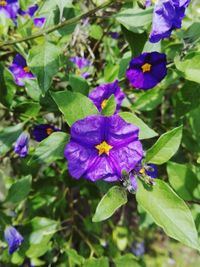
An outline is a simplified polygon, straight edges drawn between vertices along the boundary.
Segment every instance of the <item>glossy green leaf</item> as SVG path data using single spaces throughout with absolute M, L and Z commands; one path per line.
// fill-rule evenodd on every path
M 152 13 L 153 9 L 152 8 L 148 8 L 144 10 L 140 9 L 136 8 L 138 9 L 126 9 L 122 11 L 115 15 L 115 19 L 129 30 L 134 32 L 139 33 L 144 32 L 145 28 L 147 28 L 150 24 L 152 21 Z
M 154 137 L 158 135 L 158 134 L 145 123 L 138 117 L 134 114 L 129 112 L 120 112 L 119 115 L 121 117 L 126 121 L 138 127 L 139 129 L 139 139 L 146 139 Z
M 29 175 L 25 177 L 18 180 L 12 184 L 8 191 L 8 194 L 6 198 L 5 202 L 11 202 L 14 204 L 16 204 L 24 200 L 28 195 L 31 189 L 32 179 L 33 178 Z
M 198 250 L 200 249 L 197 233 L 193 218 L 190 211 L 188 207 L 182 199 L 171 189 L 169 185 L 162 181 L 155 178 L 155 186 L 149 186 L 138 180 L 138 189 L 136 195 L 137 201 L 142 208 L 152 216 L 157 225 L 163 228 L 167 235 L 175 239 L 188 246 Z
M 89 98 L 79 93 L 76 93 L 68 91 L 63 91 L 61 92 L 54 93 L 52 92 L 51 94 L 53 98 L 58 106 L 59 109 L 63 114 L 67 123 L 70 126 L 76 121 L 84 118 L 90 115 L 97 114 L 98 114 L 98 112 L 96 108 Z
M 174 190 L 176 191 L 179 196 L 185 200 L 193 200 L 194 198 L 193 194 L 195 189 L 197 188 L 198 184 L 199 183 L 196 175 L 189 166 L 188 166 L 184 164 L 180 164 L 173 162 L 168 162 L 167 167 L 167 171 L 169 179 L 169 181 Z
M 107 101 L 106 105 L 103 109 L 102 111 L 102 115 L 109 116 L 113 115 L 116 109 L 116 103 L 114 95 L 111 95 L 109 99 Z
M 33 73 L 37 78 L 38 80 L 39 86 L 43 94 L 48 90 L 51 84 L 54 75 L 58 72 L 59 68 L 60 61 L 59 57 L 61 53 L 62 52 L 60 47 L 49 42 L 45 41 L 44 43 L 37 46 L 33 46 L 29 52 L 28 59 L 28 65 Z
M 73 91 L 76 92 L 83 94 L 87 96 L 89 91 L 89 87 L 88 83 L 85 79 L 80 76 L 74 75 L 75 74 L 70 74 L 69 77 L 69 83 L 71 86 Z
M 103 197 L 99 203 L 97 207 L 94 215 L 92 219 L 93 222 L 99 222 L 107 219 L 113 215 L 117 209 L 121 207 L 122 205 L 126 204 L 127 200 L 127 194 L 124 188 L 117 186 L 113 186 Z
M 61 159 L 64 157 L 64 149 L 69 139 L 69 137 L 66 133 L 62 132 L 54 132 L 47 138 L 40 142 L 33 155 L 28 163 L 29 165 L 37 162 L 38 163 L 50 163 L 56 160 Z
M 12 101 L 16 91 L 16 86 L 14 82 L 14 79 L 11 73 L 5 68 L 1 65 L 0 66 L 0 103 L 1 103 L 5 106 L 10 107 L 12 103 Z
M 182 126 L 179 126 L 179 127 L 172 129 L 174 130 L 169 131 L 162 135 L 160 137 L 157 141 L 146 153 L 146 162 L 148 162 L 160 165 L 168 161 L 177 151 L 180 145 L 181 140 L 182 136 Z

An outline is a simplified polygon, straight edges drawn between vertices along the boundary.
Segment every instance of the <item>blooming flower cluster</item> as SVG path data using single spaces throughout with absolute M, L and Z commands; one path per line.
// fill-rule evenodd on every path
M 40 28 L 41 27 L 44 25 L 46 18 L 43 17 L 39 18 L 33 18 L 35 14 L 38 9 L 38 5 L 33 5 L 29 7 L 28 8 L 26 11 L 24 11 L 20 8 L 19 1 L 17 0 L 0 0 L 0 12 L 4 13 L 6 17 L 13 20 L 16 25 L 16 20 L 18 15 L 23 15 L 21 16 L 28 15 L 33 19 L 33 21 L 35 26 Z

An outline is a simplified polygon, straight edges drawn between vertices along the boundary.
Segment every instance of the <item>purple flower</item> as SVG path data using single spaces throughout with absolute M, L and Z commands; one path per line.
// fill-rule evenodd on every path
M 117 32 L 109 32 L 109 35 L 114 39 L 118 39 L 119 37 L 119 33 Z
M 152 30 L 149 38 L 150 42 L 155 43 L 159 41 L 164 38 L 170 37 L 172 30 L 177 28 L 181 28 L 182 20 L 183 19 L 185 15 L 185 11 L 190 2 L 190 0 L 164 0 L 157 2 L 159 3 L 155 5 L 153 17 Z
M 46 138 L 54 132 L 57 132 L 61 130 L 51 125 L 47 124 L 40 124 L 35 126 L 34 127 L 34 128 L 32 132 L 33 136 L 36 141 L 40 142 Z
M 145 253 L 145 249 L 144 242 L 142 242 L 134 241 L 131 248 L 132 253 L 136 256 L 141 256 Z
M 25 15 L 29 15 L 32 18 L 35 14 L 39 7 L 36 3 L 35 5 L 33 5 L 29 7 L 28 8 L 26 11 L 24 11 L 21 9 L 19 9 L 18 13 L 23 16 Z M 46 20 L 46 18 L 44 17 L 40 18 L 33 18 L 34 25 L 39 28 L 41 28 L 44 24 Z
M 11 19 L 15 22 L 16 20 L 19 7 L 19 3 L 18 0 L 0 0 L 0 14 L 1 12 L 3 13 L 7 16 L 6 17 Z
M 125 186 L 129 189 L 130 192 L 136 192 L 138 187 L 138 185 L 137 178 L 142 177 L 149 177 L 150 179 L 151 184 L 153 184 L 153 182 L 151 179 L 157 178 L 158 174 L 157 166 L 154 164 L 145 164 L 144 167 L 141 163 L 137 165 L 136 165 L 134 169 L 134 170 L 131 171 L 129 175 L 130 182 L 126 182 Z
M 16 84 L 20 86 L 24 86 L 24 84 L 22 80 L 20 79 L 25 79 L 34 78 L 34 76 L 31 72 L 28 66 L 27 65 L 26 60 L 19 54 L 17 54 L 14 59 L 12 63 L 9 68 L 9 69 L 12 73 L 14 77 Z
M 68 162 L 69 173 L 76 179 L 83 177 L 92 181 L 96 181 L 102 179 L 109 182 L 120 180 L 122 175 L 122 171 L 130 172 L 141 160 L 143 156 L 143 152 L 142 145 L 138 139 L 139 129 L 135 126 L 126 122 L 118 115 L 114 115 L 109 117 L 98 115 L 93 115 L 85 118 L 74 123 L 71 128 L 71 137 L 70 142 L 66 145 L 64 154 Z
M 167 64 L 166 55 L 162 53 L 154 52 L 150 52 L 152 53 L 143 53 L 136 57 L 131 60 L 129 67 L 126 73 L 126 75 L 128 79 L 133 87 L 146 90 L 152 88 L 158 84 L 165 77 L 167 73 L 167 69 L 166 64 Z
M 91 62 L 85 58 L 76 56 L 75 57 L 71 57 L 70 60 L 70 61 L 76 65 L 77 69 L 76 68 L 76 73 L 77 75 L 81 75 L 83 78 L 87 79 L 90 75 L 90 73 L 82 71 L 85 68 L 91 66 Z
M 151 6 L 151 0 L 146 0 L 144 4 L 145 7 L 147 7 Z
M 93 90 L 89 93 L 89 97 L 93 102 L 96 106 L 100 113 L 103 109 L 104 109 L 110 96 L 113 95 L 114 95 L 116 103 L 117 103 L 115 114 L 120 110 L 121 104 L 125 96 L 125 95 L 120 89 L 118 80 L 117 80 L 112 83 L 100 85 Z
M 13 227 L 12 226 L 8 226 L 8 228 L 7 226 L 4 232 L 4 237 L 7 243 L 8 243 L 9 249 L 9 254 L 11 254 L 15 252 L 22 243 L 24 240 L 24 239 L 20 233 Z
M 22 158 L 26 157 L 28 153 L 29 139 L 29 134 L 26 132 L 25 132 L 21 133 L 21 134 L 16 141 L 14 148 L 14 152 L 20 156 Z

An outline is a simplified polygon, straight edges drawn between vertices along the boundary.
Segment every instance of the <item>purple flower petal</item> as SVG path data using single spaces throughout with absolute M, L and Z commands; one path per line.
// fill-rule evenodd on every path
M 0 4 L 0 14 L 1 12 L 5 14 L 6 16 L 7 17 L 11 19 L 15 22 L 16 22 L 16 20 L 19 8 L 19 4 L 18 0 L 5 0 L 7 1 L 2 1 L 2 4 Z
M 167 73 L 167 69 L 166 67 L 167 63 L 165 54 L 156 52 L 153 52 L 149 53 L 144 53 L 135 58 L 132 59 L 130 63 L 129 67 L 126 73 L 126 75 L 130 82 L 133 87 L 146 90 L 152 88 L 158 84 L 165 77 Z
M 23 132 L 18 138 L 15 144 L 14 148 L 14 152 L 20 156 L 22 158 L 26 157 L 28 153 L 29 139 L 29 134 L 27 132 Z
M 100 113 L 102 110 L 106 105 L 106 103 L 110 96 L 113 94 L 115 98 L 115 100 L 117 104 L 115 112 L 115 114 L 120 110 L 121 104 L 125 96 L 125 95 L 120 89 L 118 80 L 117 80 L 112 83 L 100 85 L 93 90 L 89 93 L 89 97 L 93 102 L 96 106 Z
M 181 28 L 182 20 L 183 19 L 185 15 L 185 11 L 190 2 L 190 0 L 163 0 L 165 1 L 160 1 L 155 5 L 153 17 L 152 31 L 150 35 L 150 42 L 155 43 L 166 37 L 170 37 L 172 30 L 176 28 Z
M 36 141 L 40 142 L 46 138 L 51 134 L 54 132 L 57 132 L 61 130 L 51 125 L 47 124 L 38 124 L 40 125 L 35 125 L 32 132 L 33 136 L 33 137 Z
M 46 18 L 34 18 L 33 21 L 35 26 L 39 28 L 43 27 L 44 24 L 46 20 Z
M 142 146 L 138 138 L 139 129 L 135 126 L 126 122 L 120 117 L 116 115 L 109 117 L 94 115 L 85 118 L 74 123 L 71 128 L 71 140 L 66 146 L 64 155 L 68 161 L 68 166 L 70 174 L 77 179 L 83 177 L 92 181 L 103 179 L 107 181 L 115 181 L 121 179 L 122 170 L 129 172 L 140 162 L 143 156 L 143 151 Z
M 13 254 L 21 245 L 24 240 L 24 239 L 20 233 L 13 227 L 12 226 L 8 226 L 8 228 L 7 226 L 4 233 L 4 237 L 7 243 L 8 243 L 9 249 L 9 254 Z
M 12 73 L 14 77 L 16 84 L 20 86 L 24 86 L 24 84 L 22 80 L 20 79 L 27 79 L 34 78 L 34 76 L 31 72 L 27 65 L 26 60 L 19 54 L 17 54 L 14 59 L 12 63 L 9 67 L 9 69 Z
M 91 66 L 91 62 L 85 58 L 76 56 L 75 57 L 71 57 L 70 60 L 70 61 L 76 65 L 79 69 L 83 69 L 85 67 Z

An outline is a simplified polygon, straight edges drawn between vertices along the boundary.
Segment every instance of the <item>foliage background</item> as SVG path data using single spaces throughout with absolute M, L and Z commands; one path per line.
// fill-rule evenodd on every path
M 64 27 L 58 27 L 50 33 L 22 42 L 15 40 L 37 35 L 38 29 L 34 28 L 33 23 L 28 17 L 18 17 L 18 28 L 14 27 L 11 22 L 3 16 L 0 17 L 0 167 L 0 266 L 70 266 L 83 266 L 87 267 L 98 266 L 152 266 L 200 266 L 200 258 L 198 252 L 168 237 L 161 228 L 157 226 L 151 216 L 138 204 L 134 195 L 128 193 L 128 202 L 118 210 L 110 219 L 97 223 L 91 221 L 101 197 L 114 185 L 100 181 L 93 184 L 83 179 L 76 181 L 67 173 L 67 163 L 63 156 L 63 149 L 69 137 L 65 134 L 53 134 L 40 144 L 32 140 L 28 158 L 19 159 L 13 152 L 13 144 L 23 129 L 31 130 L 34 124 L 49 123 L 56 125 L 69 135 L 69 125 L 83 115 L 80 107 L 84 107 L 85 114 L 91 114 L 90 107 L 86 106 L 85 98 L 90 90 L 98 84 L 111 82 L 115 79 L 120 79 L 120 85 L 127 97 L 123 104 L 122 111 L 134 113 L 147 124 L 149 128 L 144 128 L 143 134 L 150 135 L 150 128 L 160 135 L 183 124 L 182 140 L 178 151 L 169 162 L 164 151 L 158 157 L 164 157 L 164 163 L 159 168 L 159 178 L 167 182 L 182 199 L 186 201 L 192 213 L 198 234 L 200 234 L 200 201 L 200 168 L 199 117 L 200 109 L 199 86 L 200 56 L 200 5 L 199 1 L 191 1 L 182 29 L 174 32 L 171 38 L 154 45 L 147 41 L 152 19 L 152 8 L 145 10 L 135 1 L 115 1 L 105 8 L 101 8 L 98 12 L 89 14 L 84 20 L 74 18 L 100 5 L 104 5 L 105 1 L 97 0 L 93 1 L 48 0 L 38 1 L 40 5 L 39 14 L 47 19 L 43 31 L 71 18 L 73 23 Z M 167 54 L 168 62 L 168 75 L 161 84 L 148 91 L 133 90 L 124 78 L 125 71 L 131 58 L 143 51 L 161 51 Z M 25 56 L 28 64 L 38 80 L 26 80 L 26 87 L 17 87 L 7 68 L 17 52 Z M 25 241 L 18 251 L 9 257 L 3 235 L 5 224 L 18 225 L 21 234 L 25 237 Z M 83 56 L 91 60 L 92 64 L 87 71 L 91 74 L 88 80 L 83 79 L 69 60 L 70 56 Z M 56 95 L 60 91 L 67 91 L 74 100 L 77 92 L 81 94 L 72 104 L 64 98 L 58 101 Z M 144 243 L 145 253 L 138 257 L 134 256 L 136 242 Z M 177 140 L 170 137 L 166 146 L 174 155 Z M 148 149 L 157 141 L 157 137 L 143 140 L 144 149 Z M 26 0 L 19 2 L 24 9 L 36 1 Z M 160 192 L 156 200 L 149 204 L 157 209 L 157 205 L 162 199 Z M 119 39 L 113 39 L 109 32 L 119 32 Z M 144 192 L 142 198 L 148 198 Z M 5 45 L 5 41 L 13 43 Z M 158 218 L 160 213 L 158 208 Z

